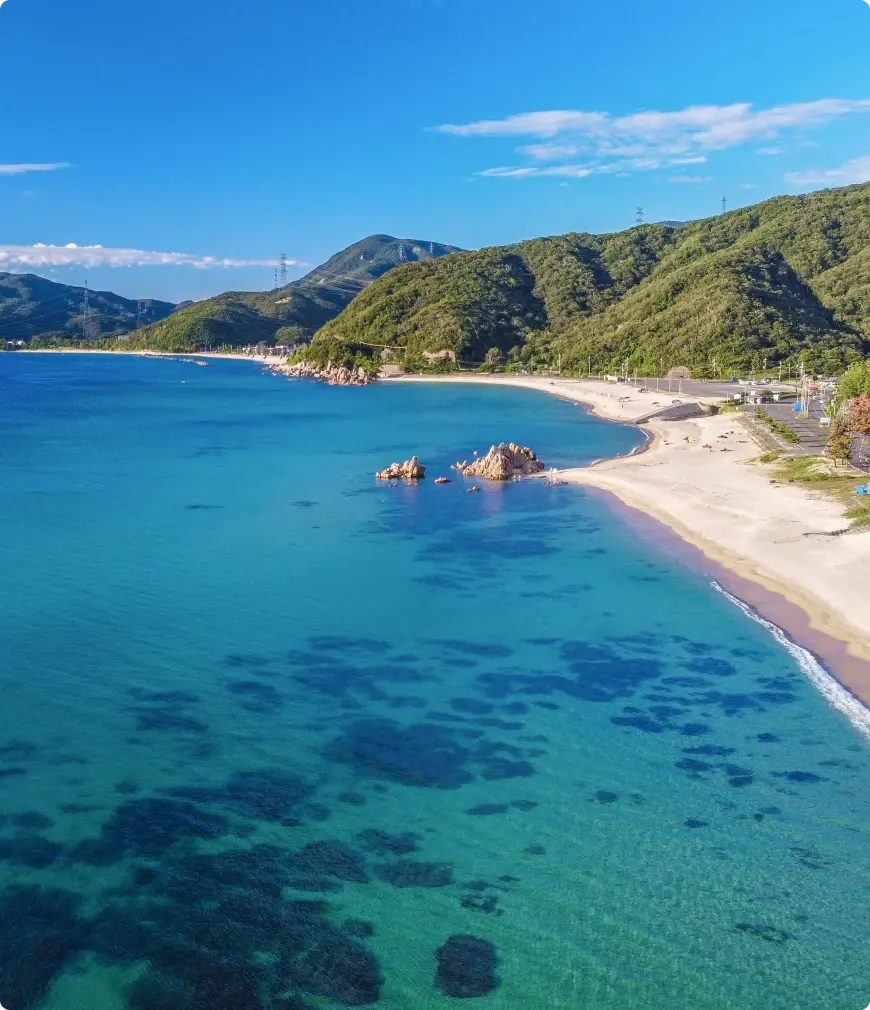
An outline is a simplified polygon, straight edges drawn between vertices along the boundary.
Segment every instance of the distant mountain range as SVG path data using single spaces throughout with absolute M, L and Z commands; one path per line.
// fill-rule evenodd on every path
M 0 273 L 0 345 L 5 341 L 29 340 L 37 335 L 52 334 L 61 340 L 82 339 L 96 340 L 100 337 L 130 330 L 136 327 L 138 321 L 148 324 L 167 317 L 175 308 L 172 303 L 149 299 L 139 301 L 127 299 L 109 292 L 88 290 L 89 315 L 84 316 L 85 289 L 58 283 L 30 274 Z
M 708 219 L 681 224 L 642 225 L 620 233 L 601 235 L 577 233 L 454 255 L 435 261 L 402 266 L 372 284 L 315 336 L 312 354 L 352 357 L 389 344 L 406 364 L 422 363 L 425 352 L 452 350 L 460 361 L 530 367 L 559 362 L 567 369 L 613 371 L 622 367 L 652 375 L 669 366 L 686 365 L 703 372 L 743 369 L 799 357 L 812 370 L 834 372 L 870 351 L 870 183 L 794 197 L 781 197 Z
M 310 343 L 311 360 L 372 360 L 386 347 L 405 365 L 423 364 L 427 353 L 451 350 L 460 362 L 527 368 L 558 363 L 570 370 L 614 371 L 622 367 L 651 374 L 676 364 L 720 374 L 798 358 L 813 370 L 833 372 L 870 352 L 870 183 L 794 197 L 781 197 L 704 220 L 643 225 L 615 234 L 574 233 L 469 252 L 438 243 L 374 235 L 347 248 L 297 281 L 269 292 L 234 292 L 179 306 L 153 301 L 139 303 L 145 327 L 135 330 L 138 303 L 99 291 L 88 294 L 103 337 L 125 330 L 128 346 L 188 352 L 203 347 Z M 88 328 L 82 314 L 84 291 L 26 275 L 0 274 L 0 338 L 26 338 L 47 332 L 69 341 Z
M 338 253 L 303 277 L 287 285 L 268 292 L 230 292 L 182 307 L 168 318 L 131 335 L 137 345 L 166 350 L 189 351 L 200 347 L 249 345 L 261 342 L 293 345 L 310 339 L 317 330 L 340 313 L 358 294 L 387 272 L 400 265 L 441 257 L 459 250 L 455 247 L 434 242 L 374 235 L 352 245 Z

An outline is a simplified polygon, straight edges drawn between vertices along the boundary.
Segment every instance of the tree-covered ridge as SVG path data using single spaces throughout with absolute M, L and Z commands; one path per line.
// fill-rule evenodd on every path
M 84 288 L 62 284 L 31 274 L 0 273 L 0 345 L 5 341 L 28 340 L 41 334 L 54 333 L 60 338 L 82 338 L 95 339 L 134 328 L 139 320 L 144 323 L 152 323 L 169 315 L 175 307 L 172 303 L 148 299 L 137 302 L 105 291 L 88 291 L 89 315 L 86 321 L 83 310 L 86 292 Z
M 371 285 L 317 335 L 315 343 L 396 346 L 407 360 L 420 360 L 424 351 L 454 350 L 462 361 L 480 362 L 488 355 L 522 366 L 560 361 L 568 368 L 612 370 L 625 364 L 644 373 L 680 364 L 709 371 L 714 359 L 720 372 L 799 357 L 810 367 L 833 372 L 870 350 L 870 184 L 794 197 L 782 197 L 685 226 L 645 225 L 612 235 L 573 234 L 454 255 L 437 261 L 402 266 Z
M 168 319 L 129 336 L 136 345 L 170 351 L 188 351 L 203 347 L 253 345 L 261 342 L 291 344 L 309 340 L 315 332 L 336 316 L 361 291 L 396 265 L 439 257 L 455 251 L 455 247 L 432 242 L 375 235 L 354 244 L 338 253 L 303 277 L 285 286 L 267 292 L 230 292 L 183 307 Z

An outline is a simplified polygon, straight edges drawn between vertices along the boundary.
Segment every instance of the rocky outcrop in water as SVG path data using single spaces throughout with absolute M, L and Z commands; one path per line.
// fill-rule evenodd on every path
M 403 463 L 395 462 L 385 469 L 376 473 L 376 478 L 380 480 L 419 480 L 425 477 L 426 467 L 419 464 L 418 456 L 414 456 L 409 460 Z
M 539 460 L 530 448 L 511 443 L 502 443 L 498 446 L 492 446 L 486 456 L 478 459 L 471 463 L 461 462 L 456 464 L 456 468 L 464 477 L 479 477 L 491 481 L 507 480 L 513 477 L 533 474 L 545 471 L 545 464 Z
M 362 368 L 352 368 L 331 362 L 324 366 L 319 366 L 309 362 L 305 361 L 276 366 L 275 371 L 288 376 L 312 378 L 325 382 L 330 385 L 353 386 L 367 385 L 375 380 Z

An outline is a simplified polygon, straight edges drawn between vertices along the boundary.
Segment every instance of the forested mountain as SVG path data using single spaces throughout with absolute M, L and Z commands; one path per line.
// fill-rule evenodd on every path
M 167 350 L 189 351 L 203 346 L 246 345 L 261 342 L 291 344 L 310 339 L 315 332 L 342 311 L 353 298 L 379 277 L 400 264 L 432 259 L 457 251 L 453 246 L 375 234 L 340 252 L 305 276 L 285 286 L 266 292 L 229 292 L 216 297 L 187 305 L 162 322 L 130 335 L 135 344 Z
M 137 319 L 144 323 L 152 323 L 169 315 L 175 307 L 171 303 L 148 299 L 139 302 L 121 297 L 110 292 L 88 291 L 89 312 L 87 321 L 84 316 L 85 289 L 58 283 L 30 274 L 0 273 L 0 344 L 5 341 L 28 340 L 37 335 L 52 333 L 61 339 L 82 338 L 87 330 L 87 339 L 95 340 L 102 336 L 129 330 L 137 326 Z
M 623 365 L 650 373 L 675 365 L 688 365 L 700 371 L 711 369 L 714 358 L 721 372 L 800 357 L 808 367 L 833 372 L 870 349 L 870 188 L 870 184 L 781 198 L 685 225 L 643 225 L 611 235 L 569 234 L 401 266 L 373 283 L 315 337 L 314 350 L 340 352 L 343 344 L 359 348 L 392 345 L 406 361 L 419 361 L 424 351 L 455 350 L 459 360 L 527 365 L 561 362 L 565 368 L 611 370 Z

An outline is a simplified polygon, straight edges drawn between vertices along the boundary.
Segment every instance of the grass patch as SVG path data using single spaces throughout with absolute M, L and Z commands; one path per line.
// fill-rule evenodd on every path
M 747 463 L 753 464 L 757 463 L 768 464 L 776 462 L 782 455 L 782 450 L 773 450 L 756 457 L 747 460 Z
M 812 490 L 820 491 L 845 507 L 844 517 L 850 520 L 853 528 L 870 528 L 870 501 L 857 495 L 854 490 L 858 484 L 867 484 L 867 475 L 845 467 L 835 468 L 831 461 L 823 457 L 788 457 L 777 460 L 775 475 L 781 481 L 798 484 Z
M 788 442 L 794 444 L 800 444 L 800 439 L 794 431 L 782 422 L 776 420 L 764 410 L 756 409 L 755 416 L 759 419 L 772 431 Z

